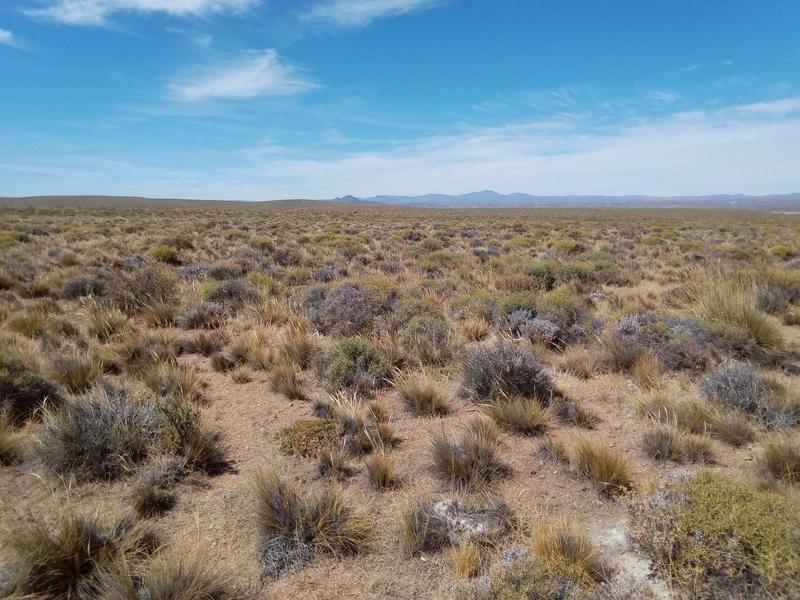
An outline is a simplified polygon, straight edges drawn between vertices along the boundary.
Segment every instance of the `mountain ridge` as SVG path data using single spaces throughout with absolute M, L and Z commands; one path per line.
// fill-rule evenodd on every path
M 307 208 L 333 205 L 358 207 L 374 205 L 404 207 L 461 209 L 472 208 L 645 208 L 708 208 L 767 211 L 800 212 L 800 193 L 760 195 L 722 194 L 695 196 L 659 196 L 637 195 L 612 196 L 600 195 L 569 195 L 557 196 L 520 193 L 502 194 L 489 189 L 463 194 L 428 194 L 416 196 L 382 195 L 367 197 L 348 195 L 331 199 L 283 199 L 255 201 L 166 198 L 152 198 L 137 196 L 65 195 L 11 197 L 0 197 L 0 206 L 11 207 L 55 206 L 74 207 L 88 206 L 107 207 L 185 207 L 204 206 L 208 207 L 257 206 Z

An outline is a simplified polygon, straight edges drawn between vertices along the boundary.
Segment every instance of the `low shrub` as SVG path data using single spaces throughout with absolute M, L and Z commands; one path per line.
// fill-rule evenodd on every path
M 730 361 L 721 365 L 703 378 L 699 385 L 699 389 L 709 400 L 756 416 L 764 424 L 773 428 L 779 428 L 793 425 L 800 416 L 800 405 L 794 406 L 785 402 L 781 396 L 785 396 L 785 390 L 781 389 L 748 365 L 735 361 Z
M 483 505 L 473 505 L 450 497 L 436 501 L 417 495 L 408 495 L 400 513 L 400 544 L 405 553 L 411 556 L 424 552 L 435 552 L 451 545 L 456 546 L 473 541 L 481 544 L 494 542 L 514 528 L 515 520 L 508 506 L 502 501 L 496 501 Z
M 154 444 L 158 442 L 160 427 L 158 411 L 154 403 L 148 399 L 135 396 L 123 390 L 95 385 L 83 398 L 67 400 L 58 410 L 46 410 L 36 446 L 37 455 L 44 465 L 60 476 L 74 477 L 77 481 L 100 480 L 113 480 L 129 472 L 137 464 L 145 460 Z
M 325 293 L 324 298 L 316 311 L 312 305 L 311 319 L 322 333 L 338 336 L 352 336 L 371 331 L 374 325 L 374 319 L 379 313 L 379 308 L 373 297 L 358 284 L 343 284 Z
M 362 338 L 353 337 L 341 339 L 326 352 L 324 374 L 327 381 L 334 390 L 350 390 L 369 394 L 374 388 L 385 386 L 391 373 L 389 365 L 373 344 Z
M 796 533 L 800 524 L 800 505 L 794 497 L 769 490 L 759 490 L 725 473 L 702 471 L 688 479 L 639 498 L 632 504 L 631 537 L 635 544 L 649 555 L 662 575 L 685 596 L 698 599 L 727 598 L 788 598 L 794 595 L 800 575 L 800 550 Z
M 177 300 L 177 289 L 178 281 L 177 276 L 171 268 L 163 265 L 149 265 L 130 272 L 119 271 L 109 280 L 109 296 L 114 304 L 121 310 L 127 314 L 136 314 L 154 303 L 175 304 Z
M 280 444 L 279 448 L 282 453 L 292 455 L 297 455 L 307 458 L 317 456 L 325 447 L 335 444 L 338 439 L 335 424 L 331 421 L 323 419 L 300 419 L 290 426 L 282 428 L 277 435 Z
M 463 389 L 467 396 L 477 402 L 494 400 L 498 395 L 536 397 L 543 406 L 547 406 L 556 393 L 552 379 L 540 361 L 531 353 L 517 346 L 508 344 L 499 344 L 491 347 L 477 347 L 467 352 L 463 367 Z

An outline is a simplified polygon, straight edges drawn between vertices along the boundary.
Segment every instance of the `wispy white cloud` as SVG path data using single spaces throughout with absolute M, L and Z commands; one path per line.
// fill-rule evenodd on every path
M 668 73 L 670 75 L 681 75 L 713 67 L 725 67 L 725 68 L 733 66 L 736 63 L 732 60 L 724 60 L 720 62 L 700 62 L 686 65 Z
M 259 4 L 261 0 L 44 0 L 43 6 L 24 11 L 32 16 L 72 25 L 99 26 L 107 24 L 109 18 L 118 13 L 161 13 L 181 17 L 200 17 L 222 12 L 240 13 Z
M 0 44 L 19 48 L 22 46 L 11 31 L 0 28 Z
M 666 90 L 652 90 L 646 94 L 646 99 L 658 105 L 665 105 L 672 104 L 677 101 L 680 97 L 677 93 Z
M 443 0 L 323 0 L 301 16 L 304 21 L 319 23 L 334 27 L 345 28 L 356 28 L 368 26 L 374 21 L 383 18 L 394 17 L 432 8 L 443 3 Z
M 171 86 L 173 96 L 180 100 L 192 102 L 219 99 L 246 99 L 261 96 L 289 96 L 303 93 L 319 88 L 319 84 L 310 79 L 299 69 L 283 61 L 276 51 L 270 49 L 261 51 L 247 53 L 239 60 L 210 68 L 175 82 Z
M 333 197 L 350 193 L 361 196 L 388 194 L 457 193 L 489 188 L 505 192 L 522 191 L 541 194 L 632 194 L 683 195 L 725 193 L 766 193 L 800 191 L 800 173 L 797 169 L 797 149 L 800 145 L 800 98 L 787 98 L 771 102 L 672 114 L 663 118 L 641 119 L 599 130 L 589 130 L 579 121 L 554 128 L 537 121 L 468 130 L 458 135 L 413 140 L 385 152 L 368 152 L 307 158 L 279 153 L 230 172 L 242 182 L 258 182 L 253 188 L 263 197 L 266 189 L 269 197 Z M 238 196 L 248 197 L 248 187 L 239 187 Z

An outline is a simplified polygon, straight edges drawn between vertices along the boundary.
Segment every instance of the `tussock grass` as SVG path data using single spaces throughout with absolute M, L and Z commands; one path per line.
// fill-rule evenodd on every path
M 632 487 L 632 470 L 623 455 L 617 452 L 613 451 L 597 439 L 593 439 L 585 435 L 576 435 L 571 442 L 569 451 L 571 467 L 581 476 L 593 482 L 601 492 L 610 495 L 622 492 Z
M 5 413 L 0 413 L 0 466 L 8 466 L 16 464 L 22 461 L 23 455 L 23 440 L 22 436 L 13 425 L 8 417 Z
M 491 420 L 486 418 L 476 417 L 467 424 L 459 438 L 454 441 L 443 431 L 432 438 L 430 451 L 433 469 L 437 476 L 459 488 L 472 488 L 484 485 L 508 474 L 509 468 L 500 458 L 499 430 Z
M 453 569 L 457 576 L 463 579 L 471 579 L 479 576 L 485 568 L 488 558 L 486 550 L 479 544 L 475 541 L 470 540 L 454 548 L 450 553 L 450 559 Z
M 99 364 L 90 356 L 83 352 L 73 351 L 55 356 L 51 359 L 46 369 L 46 375 L 61 384 L 70 392 L 76 393 L 86 390 L 93 382 L 100 373 Z
M 98 577 L 103 573 L 126 567 L 137 568 L 161 546 L 159 539 L 152 527 L 129 517 L 110 516 L 101 518 L 98 514 L 90 517 L 63 509 L 58 509 L 47 518 L 32 516 L 20 519 L 4 532 L 4 542 L 11 551 L 13 558 L 6 572 L 5 591 L 10 597 L 45 597 L 49 598 L 98 597 L 101 593 Z
M 800 483 L 800 445 L 792 443 L 786 435 L 776 434 L 766 440 L 758 454 L 756 462 L 756 466 L 763 478 L 769 482 L 777 481 L 788 484 L 795 484 Z
M 667 425 L 653 425 L 642 435 L 642 447 L 650 457 L 659 460 L 669 460 L 681 463 L 685 462 L 692 463 L 714 463 L 714 454 L 708 439 L 699 435 L 684 432 L 673 426 Z
M 273 390 L 282 394 L 292 400 L 297 400 L 306 399 L 307 395 L 304 389 L 302 377 L 295 365 L 291 363 L 281 363 L 273 366 L 270 372 L 270 380 Z
M 154 482 L 150 481 L 136 483 L 133 489 L 131 499 L 131 504 L 137 515 L 144 518 L 148 518 L 157 516 L 167 512 L 175 506 L 176 502 L 176 497 L 174 493 L 161 487 Z
M 600 582 L 608 579 L 611 572 L 610 568 L 603 558 L 599 550 L 590 540 L 585 528 L 574 518 L 563 517 L 553 521 L 541 523 L 534 529 L 532 536 L 532 547 L 534 554 L 544 562 L 555 565 L 564 565 L 576 569 L 582 574 L 595 581 Z
M 189 366 L 167 363 L 162 363 L 146 369 L 142 374 L 142 380 L 154 393 L 170 396 L 182 401 L 197 403 L 203 403 L 203 391 L 206 385 L 199 372 Z
M 160 415 L 166 423 L 161 433 L 163 450 L 168 453 L 183 457 L 187 467 L 209 475 L 217 475 L 234 470 L 234 466 L 227 456 L 227 451 L 221 432 L 208 425 L 196 405 L 188 402 L 173 399 L 159 405 Z
M 320 451 L 318 458 L 318 466 L 320 474 L 325 476 L 329 476 L 335 479 L 345 479 L 353 474 L 353 469 L 348 465 L 349 456 L 349 452 L 344 448 L 340 446 L 328 446 Z
M 632 469 L 623 455 L 613 451 L 598 439 L 579 432 L 575 434 L 565 443 L 549 438 L 545 439 L 538 449 L 544 456 L 566 465 L 580 477 L 591 481 L 602 494 L 610 496 L 625 492 L 633 487 Z
M 128 317 L 120 310 L 112 307 L 110 308 L 101 307 L 96 305 L 91 305 L 87 311 L 88 324 L 87 327 L 88 333 L 101 341 L 107 341 L 117 334 L 123 331 L 128 323 Z
M 57 408 L 63 401 L 62 391 L 55 383 L 33 371 L 20 357 L 0 351 L 0 412 L 14 425 L 19 425 L 28 420 L 35 420 L 40 418 L 45 407 Z
M 485 319 L 478 317 L 471 317 L 465 319 L 461 324 L 461 336 L 468 342 L 474 342 L 481 341 L 488 337 L 491 331 L 491 325 Z
M 704 321 L 737 327 L 744 331 L 762 348 L 773 351 L 781 351 L 784 347 L 784 341 L 779 329 L 773 321 L 758 308 L 758 289 L 752 275 L 741 271 L 731 272 L 716 268 L 701 270 L 696 270 L 691 273 L 684 287 L 687 301 L 691 310 Z
M 400 398 L 409 409 L 420 415 L 435 416 L 448 414 L 452 409 L 444 383 L 437 378 L 427 369 L 422 369 L 417 371 L 405 372 L 396 372 L 394 379 L 394 385 Z
M 357 394 L 349 394 L 342 392 L 330 397 L 329 410 L 329 417 L 335 423 L 339 434 L 350 451 L 356 454 L 370 453 L 375 449 L 387 448 L 392 446 L 397 442 L 392 429 L 385 421 L 387 415 L 380 404 L 364 402 Z
M 294 487 L 272 470 L 263 470 L 258 473 L 254 482 L 255 518 L 263 544 L 262 552 L 266 570 L 274 572 L 276 576 L 282 574 L 291 564 L 270 564 L 274 560 L 274 551 L 279 545 L 287 554 L 303 545 L 310 547 L 311 552 L 324 552 L 339 556 L 358 553 L 366 549 L 373 526 L 372 520 L 354 510 L 339 490 L 335 488 L 326 489 L 314 496 L 302 496 Z
M 395 461 L 387 450 L 379 450 L 371 454 L 365 461 L 369 482 L 376 489 L 381 490 L 393 488 L 400 485 L 400 481 L 396 473 Z
M 501 426 L 508 430 L 526 435 L 541 435 L 546 429 L 551 417 L 551 410 L 542 407 L 536 398 L 526 398 L 518 397 L 501 397 L 494 402 L 483 407 L 485 412 Z
M 249 367 L 245 365 L 239 365 L 230 370 L 229 375 L 232 381 L 237 384 L 244 384 L 249 382 L 253 380 L 253 373 Z
M 639 413 L 659 423 L 677 428 L 690 433 L 699 434 L 710 433 L 729 444 L 737 446 L 747 443 L 754 438 L 755 432 L 747 416 L 738 410 L 712 405 L 692 392 L 668 387 L 653 390 L 635 397 L 634 403 Z

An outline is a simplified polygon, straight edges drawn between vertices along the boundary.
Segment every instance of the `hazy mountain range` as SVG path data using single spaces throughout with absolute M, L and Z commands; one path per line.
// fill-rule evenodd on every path
M 739 195 L 674 196 L 668 197 L 639 195 L 619 196 L 585 195 L 553 196 L 540 196 L 523 193 L 502 194 L 489 190 L 457 195 L 431 194 L 416 196 L 394 196 L 384 195 L 362 198 L 347 196 L 336 199 L 347 202 L 365 202 L 395 205 L 457 208 L 476 207 L 589 207 L 593 206 L 622 207 L 699 207 L 720 208 L 724 207 L 744 209 L 767 210 L 800 210 L 800 193 L 757 196 Z
M 540 196 L 522 193 L 502 194 L 488 190 L 458 195 L 432 194 L 416 196 L 398 196 L 384 195 L 362 198 L 349 195 L 329 200 L 289 199 L 256 202 L 213 200 L 169 199 L 117 196 L 35 196 L 14 198 L 0 197 L 0 206 L 106 206 L 113 207 L 158 206 L 189 207 L 198 205 L 219 207 L 242 206 L 303 207 L 328 206 L 332 203 L 340 205 L 383 205 L 440 208 L 585 207 L 648 208 L 722 208 L 767 211 L 800 212 L 800 193 L 757 196 L 741 195 L 718 195 L 665 197 L 641 195 L 619 196 L 585 195 L 555 196 Z

